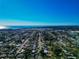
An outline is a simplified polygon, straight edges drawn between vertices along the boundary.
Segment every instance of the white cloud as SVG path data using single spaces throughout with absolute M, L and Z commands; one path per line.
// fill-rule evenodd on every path
M 8 27 L 4 26 L 0 26 L 0 29 L 6 29 Z

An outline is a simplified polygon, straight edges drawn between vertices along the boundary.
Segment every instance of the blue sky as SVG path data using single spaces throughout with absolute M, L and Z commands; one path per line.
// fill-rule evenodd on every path
M 79 25 L 79 0 L 0 0 L 0 25 Z

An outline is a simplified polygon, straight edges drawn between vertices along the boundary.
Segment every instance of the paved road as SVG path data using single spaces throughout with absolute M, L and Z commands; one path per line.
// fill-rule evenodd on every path
M 30 36 L 30 37 L 25 40 L 18 49 L 20 49 L 16 52 L 19 53 L 20 53 L 22 49 L 24 46 L 25 44 L 26 46 L 26 43 L 30 40 L 28 39 L 32 38 L 33 34 L 34 36 L 35 30 Z

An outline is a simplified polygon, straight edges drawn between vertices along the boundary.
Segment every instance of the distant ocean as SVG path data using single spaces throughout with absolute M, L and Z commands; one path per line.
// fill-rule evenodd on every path
M 8 26 L 5 28 L 10 29 L 25 29 L 38 28 L 46 28 L 59 29 L 74 29 L 79 30 L 79 26 Z

